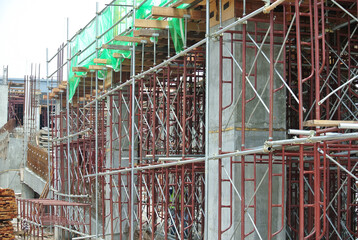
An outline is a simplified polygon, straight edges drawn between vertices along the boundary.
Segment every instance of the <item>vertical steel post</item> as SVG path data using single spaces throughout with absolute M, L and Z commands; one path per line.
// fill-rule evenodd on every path
M 51 166 L 50 149 L 50 127 L 50 119 L 49 100 L 49 92 L 50 88 L 49 84 L 49 80 L 48 73 L 49 75 L 48 69 L 49 65 L 48 58 L 48 48 L 46 48 L 46 77 L 47 95 L 47 117 L 48 133 L 47 131 L 48 143 L 47 149 L 48 155 L 48 180 L 49 192 L 50 194 L 51 182 Z
M 273 115 L 274 93 L 274 28 L 273 11 L 271 11 L 270 14 L 270 73 L 269 96 L 269 141 L 273 141 Z M 272 206 L 273 208 L 272 199 L 272 193 L 273 189 L 272 187 L 273 181 L 272 183 L 273 173 L 273 163 L 272 152 L 270 152 L 269 155 L 269 170 L 268 185 L 269 183 L 268 190 L 268 240 L 272 239 Z
M 134 198 L 135 194 L 134 193 L 134 183 L 135 185 L 134 178 L 134 173 L 135 141 L 135 135 L 134 137 L 135 131 L 135 126 L 134 128 L 135 122 L 135 77 L 134 79 L 135 73 L 135 43 L 133 43 L 132 46 L 132 70 L 131 68 L 132 74 L 132 94 L 131 110 L 132 108 L 131 117 L 131 126 L 132 124 L 131 133 L 131 149 L 132 147 L 131 156 L 131 198 L 130 205 L 131 203 L 130 218 L 130 240 L 134 240 L 134 203 L 135 205 Z M 133 30 L 135 30 L 136 7 L 136 0 L 133 0 L 133 14 L 132 18 L 133 24 Z
M 95 204 L 96 208 L 95 213 L 96 211 L 95 222 L 95 235 L 97 239 L 99 235 L 98 228 L 98 219 L 99 221 L 98 214 L 98 202 L 99 204 L 98 197 L 98 183 L 99 185 L 98 178 L 98 72 L 96 69 L 95 74 L 96 72 L 95 83 L 95 134 L 95 175 L 96 173 L 95 180 Z M 96 2 L 96 16 L 95 23 L 96 49 L 96 58 L 98 58 L 98 29 L 99 25 L 98 20 L 99 15 L 98 10 L 98 2 Z M 101 223 L 104 224 L 106 223 Z
M 304 168 L 303 147 L 301 144 L 299 147 L 299 170 L 300 168 L 299 175 L 299 238 L 302 239 L 304 238 L 304 179 L 303 181 L 304 175 Z M 299 107 L 298 111 L 299 117 L 299 129 L 302 130 L 303 128 L 303 114 L 302 91 L 302 71 L 301 46 L 300 31 L 296 30 L 296 37 L 297 45 L 296 43 L 297 55 L 297 67 L 298 89 Z M 300 28 L 300 4 L 299 0 L 295 0 L 295 5 L 296 25 L 296 29 L 301 29 Z
M 204 202 L 205 200 L 204 210 L 205 214 L 204 219 L 204 239 L 209 239 L 208 232 L 208 203 L 209 189 L 208 185 L 209 175 L 209 168 L 208 164 L 209 146 L 209 105 L 208 101 L 209 97 L 209 82 L 210 66 L 209 68 L 210 60 L 210 0 L 206 0 L 206 57 L 205 62 L 206 60 L 205 77 L 205 191 Z
M 67 136 L 71 135 L 70 134 L 70 130 L 69 107 L 69 84 L 70 64 L 70 50 L 69 31 L 69 18 L 67 18 L 67 79 L 66 98 L 66 118 L 67 132 Z M 69 201 L 71 201 L 70 194 L 71 196 L 71 170 L 70 151 L 70 138 L 67 138 L 67 171 L 68 185 L 68 189 Z
M 223 107 L 223 36 L 220 36 L 219 39 L 219 114 L 219 122 L 218 143 L 218 154 L 222 154 L 222 139 L 223 141 L 222 133 L 222 129 Z M 218 159 L 218 240 L 221 240 L 222 228 L 222 158 Z
M 245 131 L 246 111 L 246 56 L 246 42 L 247 40 L 246 35 L 247 33 L 246 24 L 243 24 L 242 27 L 242 75 L 241 80 L 242 84 L 241 115 L 241 150 L 245 150 Z M 245 193 L 245 170 L 246 166 L 245 159 L 246 161 L 245 156 L 241 156 L 241 212 L 241 238 L 244 239 L 245 237 L 245 210 L 246 206 L 245 205 L 246 203 L 245 198 L 246 200 Z

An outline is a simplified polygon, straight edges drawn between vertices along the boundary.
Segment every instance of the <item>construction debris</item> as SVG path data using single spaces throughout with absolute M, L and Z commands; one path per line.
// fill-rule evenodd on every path
M 14 191 L 10 189 L 0 189 L 0 239 L 5 240 L 15 239 L 14 231 L 12 223 L 11 224 L 12 219 L 16 217 L 17 213 L 17 208 Z

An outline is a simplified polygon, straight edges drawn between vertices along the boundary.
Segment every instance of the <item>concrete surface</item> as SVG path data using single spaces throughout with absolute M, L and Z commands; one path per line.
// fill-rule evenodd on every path
M 223 112 L 223 141 L 222 152 L 232 152 L 241 149 L 241 106 L 242 78 L 241 72 L 234 62 L 234 79 L 233 104 Z M 210 77 L 208 78 L 209 90 L 209 155 L 218 154 L 219 106 L 219 41 L 212 41 L 210 48 Z M 246 127 L 244 148 L 261 147 L 268 138 L 268 131 L 269 115 L 257 97 L 252 101 L 246 104 L 245 119 Z M 210 186 L 208 191 L 209 209 L 208 239 L 218 239 L 218 173 L 220 168 L 217 161 L 209 161 L 209 178 L 206 183 Z M 267 240 L 268 206 L 268 177 L 264 175 L 268 167 L 267 165 L 258 165 L 256 169 L 257 186 L 262 178 L 263 182 L 257 193 L 256 211 L 257 217 L 256 225 L 262 238 Z M 230 226 L 230 216 L 232 216 L 232 227 L 222 235 L 222 239 L 241 239 L 241 199 L 232 188 L 234 198 L 232 215 L 229 209 L 222 209 L 222 230 Z M 285 105 L 286 93 L 284 89 L 274 94 L 274 108 L 273 112 L 274 122 L 273 126 L 274 130 L 273 139 L 286 139 L 286 110 Z M 263 93 L 262 98 L 266 105 L 269 106 L 269 94 L 267 82 L 269 78 L 269 64 L 261 54 L 257 60 L 258 65 L 257 76 L 257 90 L 259 94 Z M 237 163 L 233 165 L 232 180 L 241 196 L 241 164 Z M 280 203 L 282 181 L 277 178 L 273 180 L 273 203 Z M 276 232 L 281 225 L 281 212 L 278 208 L 273 210 L 272 219 L 272 232 Z M 230 204 L 230 183 L 226 182 L 222 184 L 222 204 Z M 231 93 L 229 84 L 224 84 L 223 91 L 223 106 L 229 105 L 231 101 Z M 234 57 L 242 67 L 242 44 L 237 42 L 234 45 Z M 223 80 L 231 80 L 231 60 L 224 60 Z M 255 56 L 254 49 L 246 48 L 247 73 L 251 67 Z M 246 182 L 245 189 L 246 204 L 254 194 L 254 186 L 252 182 Z M 230 159 L 222 159 L 222 177 L 227 179 L 226 171 L 230 174 Z M 245 178 L 253 177 L 254 168 L 253 164 L 245 164 Z M 251 232 L 253 228 L 247 213 L 245 216 L 245 233 Z M 254 92 L 246 82 L 246 100 L 254 96 Z M 223 47 L 223 54 L 229 57 L 230 42 L 225 42 L 227 48 Z M 282 83 L 275 74 L 274 87 L 278 88 Z M 267 44 L 263 48 L 264 53 L 269 56 L 270 49 Z M 285 233 L 285 229 L 274 239 L 284 239 Z M 258 239 L 258 234 L 254 233 L 244 239 Z M 253 23 L 248 23 L 247 30 L 253 30 Z M 268 29 L 267 24 L 258 24 L 260 28 Z M 283 73 L 283 68 L 278 64 L 277 68 L 279 72 Z M 229 34 L 224 34 L 224 42 L 228 40 Z M 254 212 L 250 208 L 248 211 L 254 219 Z M 278 53 L 280 47 L 275 47 L 274 52 Z M 234 20 L 228 20 L 224 25 L 230 24 Z M 235 30 L 242 30 L 242 26 L 237 26 Z M 245 160 L 252 160 L 253 156 L 248 156 Z M 279 168 L 275 166 L 274 171 L 279 172 Z M 214 27 L 212 31 L 218 30 Z M 241 160 L 237 156 L 236 160 Z
M 5 124 L 7 123 L 8 107 L 8 85 L 6 85 L 0 84 L 0 128 Z M 0 83 L 2 83 L 1 81 Z

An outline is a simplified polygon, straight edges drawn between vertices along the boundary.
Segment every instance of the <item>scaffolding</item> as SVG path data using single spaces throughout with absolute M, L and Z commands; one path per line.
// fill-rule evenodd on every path
M 52 145 L 48 145 L 49 172 L 52 177 L 49 205 L 66 202 L 69 208 L 79 205 L 90 206 L 92 219 L 87 228 L 71 222 L 74 214 L 80 219 L 89 219 L 84 211 L 68 214 L 58 211 L 56 217 L 68 219 L 55 224 L 72 236 L 108 239 L 355 239 L 358 235 L 358 146 L 357 92 L 358 70 L 358 5 L 356 0 L 334 1 L 302 0 L 282 1 L 168 1 L 154 2 L 147 0 L 129 4 L 121 1 L 114 1 L 101 11 L 97 10 L 96 17 L 58 49 L 57 53 L 47 60 L 47 78 L 58 84 L 47 96 Z M 56 58 L 55 70 L 50 75 L 49 68 Z M 39 222 L 35 227 L 44 227 Z M 66 52 L 67 60 L 63 61 Z

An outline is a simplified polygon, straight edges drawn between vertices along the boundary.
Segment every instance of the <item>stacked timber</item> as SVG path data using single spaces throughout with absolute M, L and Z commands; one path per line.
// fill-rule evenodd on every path
M 0 221 L 0 239 L 5 240 L 11 240 L 15 239 L 15 237 L 12 223 L 10 222 L 12 221 Z
M 17 215 L 17 208 L 14 191 L 10 189 L 0 189 L 0 239 L 5 240 L 15 239 L 15 237 L 13 227 L 11 222 Z

